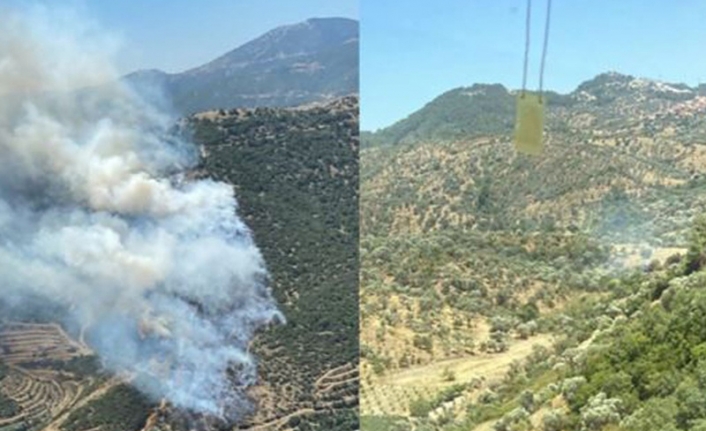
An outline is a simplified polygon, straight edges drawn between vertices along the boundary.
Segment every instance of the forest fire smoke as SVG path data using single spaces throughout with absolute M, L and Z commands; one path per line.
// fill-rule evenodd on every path
M 246 406 L 241 389 L 255 380 L 255 363 L 246 348 L 256 330 L 273 321 L 284 321 L 267 287 L 268 271 L 247 227 L 236 215 L 237 206 L 231 186 L 210 180 L 188 181 L 180 174 L 198 159 L 192 146 L 168 133 L 173 121 L 120 80 L 110 61 L 114 43 L 84 21 L 57 11 L 35 10 L 30 13 L 0 13 L 0 253 L 0 298 L 18 303 L 37 297 L 57 302 L 71 309 L 71 317 L 87 328 L 86 340 L 110 369 L 135 375 L 134 384 L 157 400 L 164 398 L 176 406 L 203 413 L 222 414 L 222 405 Z M 152 366 L 155 361 L 169 365 L 165 373 L 154 377 Z

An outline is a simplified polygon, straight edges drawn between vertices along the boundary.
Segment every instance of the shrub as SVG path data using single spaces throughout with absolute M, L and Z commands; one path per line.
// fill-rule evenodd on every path
M 433 407 L 431 402 L 423 398 L 418 398 L 418 399 L 411 401 L 409 407 L 410 415 L 413 417 L 427 417 Z
M 581 410 L 581 429 L 585 431 L 596 431 L 600 430 L 605 426 L 609 424 L 616 424 L 620 422 L 621 416 L 620 412 L 622 405 L 622 401 L 617 398 L 608 398 L 605 393 L 601 392 L 589 399 L 587 404 Z
M 542 431 L 560 431 L 564 429 L 565 425 L 566 419 L 564 415 L 560 410 L 553 409 L 544 414 L 542 420 Z

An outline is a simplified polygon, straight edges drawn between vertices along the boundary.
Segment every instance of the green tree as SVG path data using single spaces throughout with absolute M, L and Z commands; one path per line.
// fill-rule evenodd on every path
M 683 261 L 683 274 L 688 275 L 702 268 L 706 262 L 706 216 L 699 216 L 694 221 L 690 239 L 689 248 Z
M 419 398 L 410 402 L 409 409 L 411 417 L 419 417 L 419 418 L 428 416 L 433 407 L 431 402 L 423 398 Z
M 520 395 L 519 401 L 521 406 L 527 411 L 531 413 L 535 411 L 536 406 L 536 402 L 535 397 L 532 391 L 528 390 L 524 390 Z
M 565 427 L 566 419 L 563 413 L 559 410 L 552 409 L 545 413 L 545 414 L 542 418 L 542 431 L 562 431 Z
M 627 431 L 679 431 L 676 425 L 677 403 L 674 397 L 666 398 L 653 398 L 645 402 L 643 406 L 621 422 L 621 428 Z

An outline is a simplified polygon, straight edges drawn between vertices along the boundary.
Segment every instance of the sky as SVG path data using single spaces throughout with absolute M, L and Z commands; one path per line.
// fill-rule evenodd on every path
M 300 22 L 312 17 L 344 17 L 358 19 L 359 0 L 353 0 L 136 0 L 113 1 L 101 0 L 56 0 L 50 1 L 0 0 L 0 6 L 25 6 L 30 2 L 70 8 L 93 21 L 118 41 L 120 47 L 116 61 L 120 73 L 128 73 L 138 69 L 159 69 L 169 72 L 180 72 L 203 64 L 245 43 L 278 26 Z
M 401 120 L 447 90 L 476 83 L 500 83 L 509 88 L 521 88 L 525 33 L 526 0 L 407 0 L 403 2 L 388 0 L 361 0 L 360 10 L 361 34 L 361 130 L 375 130 Z M 706 80 L 706 0 L 553 0 L 550 31 L 544 79 L 545 88 L 561 92 L 571 92 L 581 83 L 605 71 L 615 71 L 640 77 L 695 85 Z M 532 5 L 531 41 L 528 81 L 528 88 L 536 90 L 546 12 L 546 0 L 533 0 Z

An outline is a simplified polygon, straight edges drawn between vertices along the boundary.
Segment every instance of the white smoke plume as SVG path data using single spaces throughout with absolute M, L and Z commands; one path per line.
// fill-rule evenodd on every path
M 70 14 L 54 10 L 36 9 L 0 12 L 0 298 L 41 297 L 65 305 L 86 330 L 86 339 L 110 369 L 133 376 L 135 385 L 156 399 L 165 398 L 174 405 L 198 412 L 223 415 L 224 409 L 238 409 L 246 404 L 241 390 L 255 380 L 255 363 L 247 350 L 254 331 L 266 324 L 284 320 L 268 290 L 266 266 L 246 226 L 236 216 L 236 203 L 231 186 L 208 180 L 189 181 L 180 173 L 197 161 L 193 147 L 168 133 L 173 121 L 121 81 L 110 60 L 116 45 L 92 26 Z

